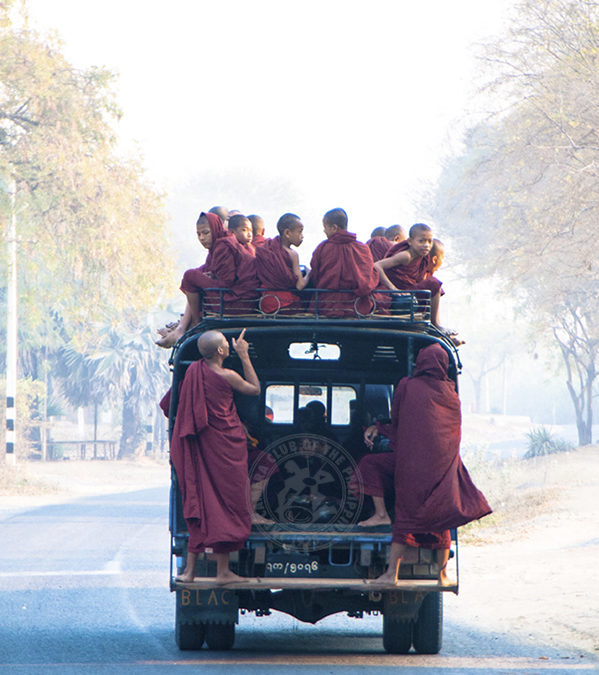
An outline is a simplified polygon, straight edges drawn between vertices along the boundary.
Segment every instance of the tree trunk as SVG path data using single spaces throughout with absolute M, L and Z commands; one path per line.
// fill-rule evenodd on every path
M 122 429 L 119 447 L 118 459 L 135 456 L 137 451 L 144 441 L 144 427 L 141 419 L 137 396 L 126 393 L 123 398 L 122 421 Z

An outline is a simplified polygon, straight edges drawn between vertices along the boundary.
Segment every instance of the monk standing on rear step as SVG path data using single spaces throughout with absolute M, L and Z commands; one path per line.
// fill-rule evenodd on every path
M 233 347 L 241 361 L 244 377 L 232 370 L 223 368 L 223 362 L 229 355 L 229 345 L 224 335 L 217 331 L 207 331 L 198 338 L 198 348 L 202 358 L 189 366 L 181 388 L 179 404 L 171 442 L 171 457 L 181 492 L 183 511 L 189 534 L 186 570 L 175 580 L 188 583 L 194 580 L 197 555 L 202 552 L 213 554 L 217 564 L 216 583 L 228 583 L 241 578 L 229 569 L 229 554 L 242 548 L 250 533 L 252 511 L 247 462 L 247 439 L 233 400 L 233 391 L 248 395 L 260 395 L 260 384 L 250 359 L 244 328 L 237 340 L 232 340 Z

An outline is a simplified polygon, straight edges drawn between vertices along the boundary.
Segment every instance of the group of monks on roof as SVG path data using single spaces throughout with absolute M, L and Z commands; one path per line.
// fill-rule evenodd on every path
M 226 314 L 246 313 L 258 307 L 264 313 L 293 314 L 306 308 L 306 302 L 298 292 L 306 288 L 322 290 L 322 294 L 311 300 L 308 309 L 325 316 L 344 317 L 370 314 L 375 306 L 394 309 L 395 300 L 380 292 L 373 301 L 375 291 L 430 291 L 431 322 L 457 344 L 462 344 L 455 332 L 442 328 L 439 321 L 439 301 L 442 294 L 441 283 L 433 274 L 443 262 L 444 252 L 442 243 L 435 238 L 429 225 L 418 223 L 410 228 L 408 237 L 400 225 L 375 229 L 367 244 L 358 241 L 355 234 L 348 232 L 348 215 L 341 207 L 330 210 L 323 216 L 323 227 L 326 238 L 313 252 L 309 270 L 302 270 L 296 248 L 302 244 L 304 226 L 299 216 L 286 212 L 277 222 L 278 236 L 265 238 L 263 219 L 255 215 L 246 216 L 218 206 L 200 214 L 195 227 L 199 241 L 209 251 L 205 263 L 184 273 L 180 288 L 187 298 L 185 311 L 180 320 L 159 330 L 161 336 L 157 343 L 161 347 L 171 347 L 191 328 L 201 321 L 203 307 L 211 307 Z

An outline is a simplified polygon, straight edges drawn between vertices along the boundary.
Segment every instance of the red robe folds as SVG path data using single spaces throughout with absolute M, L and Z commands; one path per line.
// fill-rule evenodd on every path
M 372 255 L 368 246 L 356 240 L 356 235 L 345 231 L 339 231 L 318 245 L 313 254 L 311 264 L 311 281 L 314 287 L 319 289 L 352 290 L 354 294 L 344 293 L 319 293 L 318 304 L 318 312 L 324 316 L 339 317 L 357 316 L 358 314 L 368 314 L 373 307 L 370 295 L 377 286 L 379 281 L 378 272 L 374 269 Z M 311 303 L 311 310 L 316 311 L 316 300 Z
M 428 255 L 416 258 L 406 265 L 399 265 L 383 270 L 391 282 L 398 290 L 429 290 L 432 297 L 441 291 L 441 282 L 434 277 L 427 275 L 430 265 L 430 260 Z M 407 239 L 392 246 L 384 257 L 389 258 L 399 252 L 408 250 L 409 244 Z M 380 288 L 386 288 L 382 284 Z
M 255 249 L 252 244 L 243 245 L 232 235 L 231 237 L 220 238 L 212 248 L 212 271 L 220 287 L 230 289 L 223 293 L 223 310 L 228 313 L 244 313 L 255 309 L 255 301 L 259 295 L 256 290 L 259 284 L 256 272 L 256 262 Z M 210 293 L 210 297 L 208 301 L 210 310 L 220 312 L 220 306 L 217 294 Z
M 206 259 L 203 265 L 197 268 L 190 269 L 185 272 L 182 279 L 180 290 L 186 293 L 199 293 L 202 289 L 212 287 L 218 286 L 218 280 L 215 279 L 212 269 L 212 251 L 217 240 L 224 237 L 234 236 L 224 228 L 223 223 L 218 215 L 211 213 L 202 213 L 201 216 L 205 216 L 209 222 L 212 238 L 212 242 Z
M 257 273 L 260 286 L 269 289 L 291 289 L 296 287 L 296 279 L 292 269 L 292 262 L 288 252 L 282 245 L 279 236 L 266 241 L 263 245 L 256 249 L 256 257 Z M 298 295 L 288 291 L 280 290 L 276 292 L 263 293 L 260 303 L 260 309 L 266 313 L 274 313 L 281 309 L 296 310 L 301 309 L 301 300 Z
M 393 246 L 392 242 L 383 236 L 375 236 L 368 240 L 367 244 L 372 254 L 374 262 L 376 262 L 384 258 L 389 250 Z
M 400 380 L 394 395 L 390 441 L 395 454 L 395 513 L 393 527 L 393 540 L 403 542 L 409 533 L 435 533 L 457 527 L 489 514 L 491 510 L 484 496 L 474 485 L 460 458 L 461 419 L 460 402 L 453 383 L 447 375 L 449 361 L 447 353 L 440 345 L 434 344 L 423 349 L 418 353 L 414 375 Z
M 182 496 L 183 512 L 189 531 L 189 551 L 196 553 L 211 549 L 217 554 L 241 549 L 251 530 L 251 507 L 248 468 L 247 437 L 234 405 L 232 388 L 225 378 L 213 371 L 204 361 L 200 360 L 190 365 L 183 381 L 171 443 L 171 461 L 175 470 Z
M 266 242 L 270 240 L 263 235 L 257 235 L 252 238 L 252 243 L 256 249 L 257 248 L 263 246 Z

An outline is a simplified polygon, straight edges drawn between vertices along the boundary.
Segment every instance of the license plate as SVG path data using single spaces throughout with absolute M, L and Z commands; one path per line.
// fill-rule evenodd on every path
M 319 564 L 318 560 L 305 556 L 290 554 L 272 554 L 267 556 L 265 564 L 265 577 L 319 577 Z

